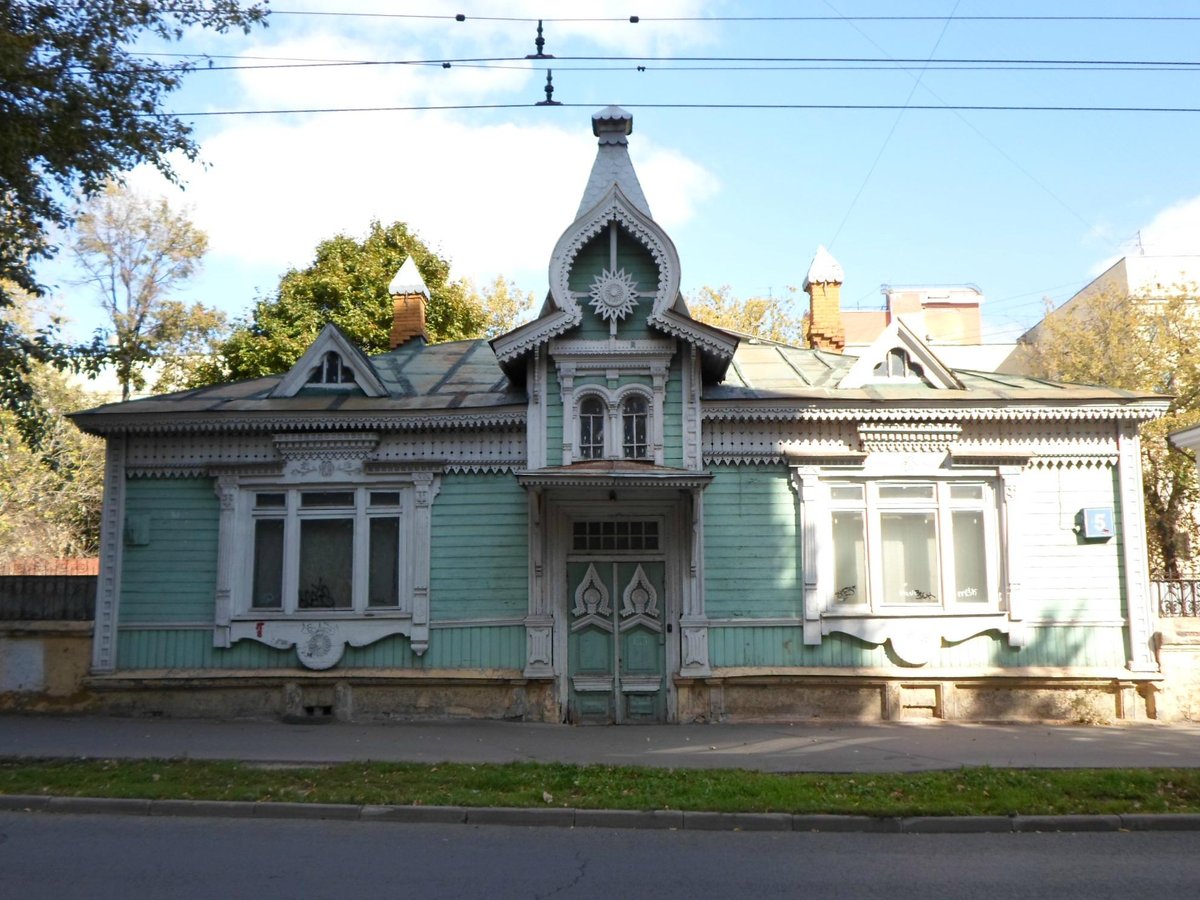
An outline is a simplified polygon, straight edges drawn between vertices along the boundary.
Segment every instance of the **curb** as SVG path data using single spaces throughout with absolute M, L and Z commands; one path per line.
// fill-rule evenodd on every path
M 340 820 L 418 824 L 502 825 L 532 827 L 647 829 L 707 831 L 844 832 L 910 834 L 1156 831 L 1200 831 L 1200 814 L 1148 814 L 877 817 L 850 815 L 768 813 L 726 813 L 705 811 L 416 806 L 402 806 L 243 801 L 165 800 L 27 795 L 0 795 L 0 811 L 217 818 Z

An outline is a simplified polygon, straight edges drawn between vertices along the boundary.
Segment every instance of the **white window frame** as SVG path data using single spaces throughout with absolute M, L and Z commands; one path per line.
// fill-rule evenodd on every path
M 240 543 L 239 579 L 233 600 L 234 620 L 361 618 L 366 617 L 409 616 L 412 611 L 413 559 L 413 485 L 384 482 L 352 485 L 305 484 L 271 485 L 244 485 L 239 496 L 239 517 L 244 529 L 244 539 Z M 299 589 L 301 521 L 340 519 L 353 519 L 352 594 L 350 607 L 299 608 Z M 399 518 L 397 604 L 393 606 L 369 606 L 370 522 L 374 518 Z M 253 607 L 253 587 L 257 521 L 266 519 L 284 520 L 281 603 L 279 607 Z M 307 493 L 349 493 L 353 495 L 353 506 L 301 507 L 301 497 Z M 284 507 L 259 507 L 256 502 L 258 494 L 284 494 Z M 370 504 L 371 494 L 398 494 L 398 505 Z
M 822 530 L 829 546 L 828 562 L 822 575 L 824 608 L 827 615 L 910 615 L 994 613 L 1002 608 L 1001 573 L 1001 537 L 995 481 L 985 478 L 835 478 L 822 480 L 827 499 L 826 521 Z M 884 580 L 881 515 L 888 512 L 934 513 L 935 519 L 935 547 L 938 596 L 933 602 L 890 602 L 883 595 Z M 953 550 L 953 515 L 955 511 L 981 512 L 983 517 L 985 576 L 988 598 L 984 601 L 959 600 L 955 595 L 955 560 Z M 832 522 L 834 513 L 859 511 L 863 514 L 867 583 L 864 596 L 853 602 L 838 599 L 835 578 L 835 552 Z M 890 486 L 932 486 L 932 498 L 881 498 L 881 488 Z M 953 487 L 980 487 L 981 499 L 952 498 Z M 834 498 L 834 489 L 841 486 L 861 488 L 861 499 Z

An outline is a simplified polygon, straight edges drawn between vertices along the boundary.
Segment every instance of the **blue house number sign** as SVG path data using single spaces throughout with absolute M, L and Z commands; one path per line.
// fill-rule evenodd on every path
M 1084 538 L 1090 540 L 1105 540 L 1114 536 L 1114 520 L 1112 508 L 1106 506 L 1102 508 L 1085 508 L 1081 511 L 1082 519 L 1082 533 Z

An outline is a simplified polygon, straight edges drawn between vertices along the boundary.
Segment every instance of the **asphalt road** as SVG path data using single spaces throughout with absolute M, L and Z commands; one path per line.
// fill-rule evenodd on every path
M 707 897 L 887 898 L 891 900 L 1053 898 L 1057 900 L 1195 896 L 1200 880 L 1200 861 L 1195 833 L 1090 833 L 935 835 L 751 833 L 405 825 L 380 823 L 191 819 L 0 813 L 0 896 L 30 900 L 194 898 L 323 898 L 372 897 L 471 898 L 653 898 L 660 900 Z

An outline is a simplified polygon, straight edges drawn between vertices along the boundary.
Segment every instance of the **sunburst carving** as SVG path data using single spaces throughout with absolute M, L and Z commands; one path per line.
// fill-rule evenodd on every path
M 637 306 L 637 283 L 623 268 L 613 271 L 603 270 L 594 280 L 589 292 L 592 298 L 591 305 L 600 317 L 610 322 L 622 319 L 631 313 Z

